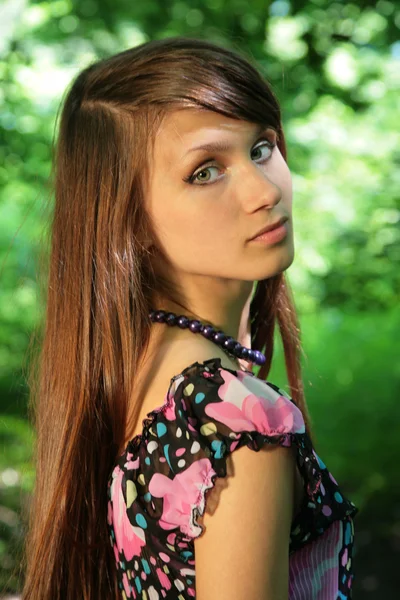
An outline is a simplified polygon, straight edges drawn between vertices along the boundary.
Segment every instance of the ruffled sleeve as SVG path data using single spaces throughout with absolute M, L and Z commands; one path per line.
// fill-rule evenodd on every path
M 155 449 L 154 459 L 167 462 L 169 472 L 155 472 L 150 479 L 148 489 L 153 498 L 163 498 L 163 511 L 159 526 L 165 529 L 179 528 L 182 534 L 192 539 L 201 535 L 203 528 L 198 522 L 198 516 L 204 514 L 207 493 L 215 484 L 216 477 L 226 477 L 228 455 L 244 445 L 257 452 L 265 445 L 297 446 L 297 464 L 304 480 L 307 500 L 312 499 L 318 490 L 321 480 L 321 470 L 306 432 L 302 413 L 290 397 L 275 384 L 259 380 L 253 373 L 222 368 L 220 358 L 193 364 L 175 378 L 169 391 L 168 402 L 162 412 L 157 413 L 152 429 L 158 438 L 157 442 L 149 441 Z

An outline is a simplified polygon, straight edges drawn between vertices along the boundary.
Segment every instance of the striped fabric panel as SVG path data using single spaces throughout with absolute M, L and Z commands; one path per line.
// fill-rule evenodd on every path
M 289 571 L 289 600 L 338 600 L 339 554 L 343 544 L 343 522 L 339 520 L 333 523 L 320 537 L 305 546 L 290 556 Z

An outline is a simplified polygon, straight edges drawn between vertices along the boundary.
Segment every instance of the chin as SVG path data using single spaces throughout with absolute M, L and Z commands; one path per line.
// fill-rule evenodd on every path
M 270 256 L 264 260 L 264 265 L 260 265 L 259 271 L 261 271 L 259 279 L 264 279 L 272 277 L 286 270 L 290 267 L 294 260 L 295 253 L 293 243 L 289 246 L 285 246 L 280 249 L 281 251 L 276 253 L 274 256 Z M 253 268 L 255 265 L 255 261 L 253 261 Z
M 281 248 L 281 252 L 277 253 L 276 260 L 280 262 L 283 265 L 282 270 L 286 269 L 293 263 L 295 252 L 293 240 L 291 240 Z

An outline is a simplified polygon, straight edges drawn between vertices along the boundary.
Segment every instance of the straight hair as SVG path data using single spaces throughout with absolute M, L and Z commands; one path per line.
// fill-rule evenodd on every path
M 44 282 L 44 316 L 31 340 L 37 349 L 29 371 L 29 411 L 36 435 L 34 454 L 36 480 L 30 505 L 22 568 L 24 572 L 23 600 L 115 600 L 119 597 L 114 560 L 107 525 L 107 481 L 126 440 L 137 419 L 140 407 L 128 407 L 138 367 L 149 341 L 151 322 L 149 316 L 154 294 L 169 298 L 195 317 L 171 284 L 156 275 L 152 264 L 153 252 L 162 252 L 144 206 L 149 160 L 160 121 L 169 111 L 188 108 L 213 111 L 232 118 L 272 127 L 277 133 L 279 150 L 286 161 L 286 148 L 279 104 L 271 87 L 248 58 L 238 52 L 199 39 L 176 37 L 148 42 L 91 65 L 76 77 L 63 103 L 53 166 L 52 185 L 55 193 L 49 223 L 50 233 L 39 281 Z M 291 396 L 303 414 L 311 438 L 311 426 L 302 383 L 300 357 L 300 330 L 290 286 L 283 272 L 255 283 L 250 308 L 252 348 L 264 352 L 266 361 L 255 376 L 265 381 L 273 358 L 275 326 L 279 327 Z M 152 239 L 154 251 L 145 246 L 144 240 Z

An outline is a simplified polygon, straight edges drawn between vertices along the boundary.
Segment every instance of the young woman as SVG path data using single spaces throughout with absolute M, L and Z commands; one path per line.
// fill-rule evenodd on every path
M 86 68 L 74 81 L 63 106 L 55 163 L 55 198 L 46 313 L 35 408 L 37 477 L 27 540 L 24 600 L 135 599 L 333 600 L 351 598 L 354 504 L 343 496 L 334 478 L 315 452 L 301 378 L 299 328 L 288 284 L 283 273 L 294 260 L 291 175 L 288 166 L 279 105 L 268 84 L 249 61 L 238 54 L 202 40 L 171 38 L 143 44 Z M 291 396 L 266 378 L 272 361 L 274 328 L 277 323 L 282 338 Z

